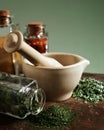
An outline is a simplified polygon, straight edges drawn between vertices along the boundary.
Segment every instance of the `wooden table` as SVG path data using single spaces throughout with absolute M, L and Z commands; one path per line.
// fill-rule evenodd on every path
M 102 102 L 100 102 L 95 105 L 92 103 L 85 103 L 81 100 L 73 99 L 75 98 L 71 98 L 67 100 L 59 103 L 56 103 L 62 105 L 74 111 L 78 115 L 77 117 L 70 128 L 64 129 L 67 130 L 104 130 L 104 101 Z M 27 122 L 27 120 L 19 120 L 5 115 L 1 115 L 0 113 L 0 130 L 46 130 L 44 129 L 35 128 L 34 124 Z M 104 81 L 104 74 L 95 74 L 89 73 L 85 73 L 84 72 L 83 77 L 89 77 L 97 79 L 101 81 Z M 46 105 L 51 105 L 57 102 L 47 102 Z M 56 129 L 51 129 L 54 130 L 58 130 Z

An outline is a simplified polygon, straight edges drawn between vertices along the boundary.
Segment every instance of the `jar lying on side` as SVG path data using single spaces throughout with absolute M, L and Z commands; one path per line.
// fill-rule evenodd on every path
M 0 73 L 0 113 L 6 114 L 13 117 L 21 119 L 27 118 L 26 117 L 31 114 L 34 115 L 35 115 L 41 112 L 44 106 L 45 102 L 45 95 L 44 91 L 40 88 L 38 88 L 38 85 L 36 81 L 29 78 L 17 76 L 5 73 Z

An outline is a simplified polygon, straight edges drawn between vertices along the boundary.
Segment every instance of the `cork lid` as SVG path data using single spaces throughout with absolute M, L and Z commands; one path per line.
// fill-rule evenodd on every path
M 41 22 L 30 22 L 29 21 L 28 26 L 42 26 L 44 24 Z
M 28 23 L 28 28 L 30 32 L 31 35 L 37 35 L 43 31 L 43 23 L 41 22 L 30 22 L 32 23 Z
M 10 11 L 8 10 L 0 10 L 0 16 L 10 16 Z

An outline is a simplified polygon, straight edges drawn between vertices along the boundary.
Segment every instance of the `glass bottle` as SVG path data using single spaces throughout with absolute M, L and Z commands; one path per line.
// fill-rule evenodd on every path
M 35 49 L 41 53 L 46 53 L 48 50 L 48 33 L 46 31 L 46 26 L 42 24 L 44 23 L 38 22 L 32 22 L 34 23 L 29 23 L 26 27 L 26 32 L 24 34 L 24 41 Z
M 41 112 L 44 106 L 45 102 L 45 95 L 44 91 L 40 88 L 39 88 L 37 83 L 36 81 L 29 78 L 23 77 L 18 76 L 5 73 L 0 73 L 0 113 L 4 114 L 17 118 L 22 119 L 26 118 L 29 114 L 35 115 Z
M 9 54 L 4 50 L 3 46 L 3 42 L 5 38 L 5 36 L 9 33 L 13 31 L 14 27 L 15 27 L 16 30 L 16 26 L 15 25 L 12 21 L 12 16 L 10 15 L 10 11 L 8 10 L 0 10 L 0 70 L 1 72 L 5 72 L 9 73 L 14 74 L 18 73 L 17 61 L 16 56 L 19 60 L 21 59 L 19 54 L 15 53 L 13 54 Z

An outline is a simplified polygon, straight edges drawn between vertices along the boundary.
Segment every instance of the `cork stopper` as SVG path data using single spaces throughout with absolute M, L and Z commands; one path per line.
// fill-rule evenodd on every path
M 30 22 L 32 23 L 28 23 L 28 28 L 31 36 L 35 35 L 39 35 L 43 30 L 43 23 L 41 22 Z
M 31 22 L 27 24 L 30 26 L 42 26 L 44 24 L 41 22 Z
M 10 11 L 8 10 L 0 10 L 0 27 L 9 26 L 7 25 L 11 24 L 11 20 Z
M 0 10 L 0 16 L 10 16 L 10 11 L 8 10 Z

